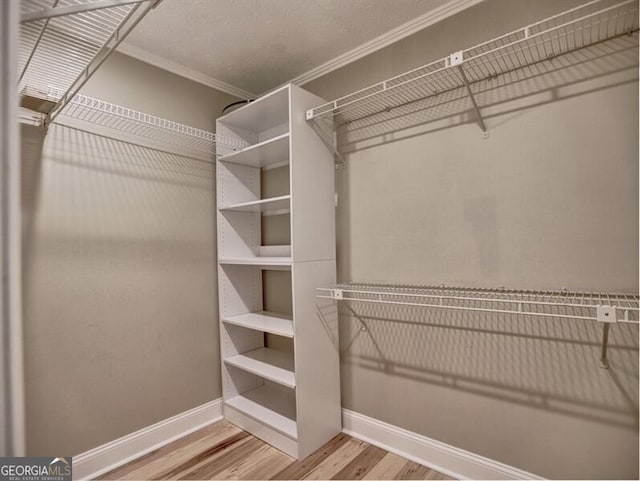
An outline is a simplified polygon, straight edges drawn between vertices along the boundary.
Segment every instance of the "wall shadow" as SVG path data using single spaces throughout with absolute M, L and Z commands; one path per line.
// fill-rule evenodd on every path
M 219 396 L 219 355 L 218 348 L 215 241 L 214 164 L 208 162 L 111 138 L 78 128 L 54 124 L 46 132 L 35 127 L 22 128 L 23 246 L 23 285 L 26 404 L 29 455 L 45 455 L 54 444 L 67 453 L 79 453 Z
M 425 390 L 434 385 L 597 422 L 613 425 L 632 430 L 638 430 L 638 327 L 631 325 L 613 325 L 608 349 L 612 366 L 608 371 L 599 367 L 601 326 L 594 322 L 555 318 L 542 319 L 524 315 L 448 310 L 418 307 L 372 304 L 350 301 L 340 303 L 340 342 L 343 367 L 350 365 L 424 383 Z

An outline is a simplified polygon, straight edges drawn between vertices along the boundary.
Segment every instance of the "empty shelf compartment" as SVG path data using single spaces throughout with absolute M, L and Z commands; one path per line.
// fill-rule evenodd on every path
M 290 388 L 295 388 L 294 360 L 291 354 L 273 349 L 262 347 L 227 358 L 224 362 L 227 364 L 259 376 Z
M 278 165 L 283 165 L 289 162 L 289 134 L 287 133 L 250 146 L 242 150 L 233 152 L 223 156 L 219 160 L 225 162 L 259 168 L 274 167 Z
M 291 318 L 292 317 L 260 310 L 259 312 L 252 312 L 223 319 L 223 322 L 250 329 L 278 335 L 289 338 L 293 338 L 293 323 Z
M 257 388 L 235 396 L 225 401 L 227 405 L 248 416 L 258 421 L 275 429 L 285 435 L 293 439 L 297 439 L 296 413 L 295 396 L 293 391 L 288 392 L 283 389 L 266 384 Z
M 258 133 L 267 131 L 277 126 L 288 123 L 289 119 L 289 88 L 286 86 L 282 88 L 264 96 L 259 99 L 244 106 L 218 119 L 219 124 L 229 127 L 234 127 Z
M 260 212 L 266 214 L 281 214 L 290 212 L 290 194 L 281 196 L 258 200 L 240 203 L 234 205 L 224 206 L 219 209 L 225 211 L 248 212 Z

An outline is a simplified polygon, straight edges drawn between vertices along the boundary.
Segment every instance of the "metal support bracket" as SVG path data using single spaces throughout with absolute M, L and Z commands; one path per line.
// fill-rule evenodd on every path
M 306 112 L 305 117 L 320 139 L 323 143 L 330 151 L 333 155 L 336 162 L 336 169 L 342 168 L 345 164 L 345 161 L 343 157 L 336 147 L 336 142 L 330 142 L 326 139 L 326 135 L 323 133 L 321 128 L 317 125 L 316 121 L 309 119 L 313 119 L 312 111 L 310 110 Z M 311 118 L 309 116 L 311 111 Z
M 598 305 L 596 307 L 598 323 L 599 322 L 603 323 L 603 330 L 601 348 L 600 368 L 607 369 L 609 368 L 608 353 L 608 342 L 610 325 L 617 322 L 616 306 L 604 305 Z
M 127 16 L 109 37 L 86 67 L 82 74 L 75 80 L 67 90 L 58 103 L 46 117 L 44 123 L 47 127 L 85 84 L 109 56 L 145 16 L 150 10 L 155 8 L 163 0 L 136 0 L 135 2 L 123 0 L 128 3 L 138 3 L 130 11 Z M 103 0 L 98 0 L 91 4 L 102 3 Z M 146 2 L 145 6 L 140 5 Z
M 609 364 L 607 352 L 608 348 L 608 342 L 610 323 L 605 323 L 603 326 L 602 342 L 601 346 L 601 350 L 600 367 L 604 369 L 609 369 Z
M 463 52 L 459 51 L 450 55 L 449 62 L 451 66 L 457 66 L 462 79 L 473 106 L 480 127 L 481 127 L 483 134 L 483 138 L 486 139 L 489 137 L 489 133 L 475 98 L 471 89 L 470 83 L 462 66 L 464 61 Z

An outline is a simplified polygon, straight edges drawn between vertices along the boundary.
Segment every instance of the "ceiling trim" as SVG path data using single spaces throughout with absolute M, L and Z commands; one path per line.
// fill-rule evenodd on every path
M 148 52 L 138 47 L 123 43 L 117 49 L 119 52 L 180 76 L 218 90 L 243 99 L 252 99 L 258 96 L 253 93 L 208 76 L 178 63 Z
M 446 3 L 387 32 L 341 55 L 290 80 L 292 84 L 302 85 L 349 64 L 419 31 L 479 3 L 484 0 L 451 0 Z

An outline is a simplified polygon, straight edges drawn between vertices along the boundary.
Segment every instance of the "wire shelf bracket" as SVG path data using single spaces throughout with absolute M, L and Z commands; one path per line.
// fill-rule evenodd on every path
M 480 127 L 483 133 L 483 138 L 487 139 L 489 137 L 489 133 L 476 100 L 473 94 L 470 83 L 466 75 L 462 65 L 463 61 L 463 51 L 459 51 L 451 55 L 449 61 L 451 66 L 457 66 L 462 80 L 470 100 L 473 106 Z
M 372 123 L 385 122 L 387 114 L 395 111 L 401 116 L 413 113 L 409 106 L 417 107 L 436 97 L 462 89 L 466 92 L 484 137 L 488 138 L 488 130 L 473 88 L 483 82 L 493 80 L 499 76 L 513 72 L 623 36 L 635 35 L 637 44 L 638 20 L 638 0 L 592 0 L 586 3 L 467 49 L 455 52 L 450 55 L 386 80 L 359 90 L 306 111 L 305 117 L 308 122 L 318 122 L 324 119 L 330 119 L 336 129 L 362 126 L 366 120 Z M 425 106 L 419 108 L 427 110 L 433 107 Z
M 565 290 L 556 292 L 511 290 L 505 289 L 479 289 L 438 286 L 420 287 L 389 285 L 361 284 L 346 284 L 328 288 L 316 288 L 316 298 L 364 303 L 478 312 L 483 312 L 530 316 L 534 319 L 575 319 L 583 321 L 593 321 L 603 325 L 601 347 L 600 368 L 609 369 L 608 344 L 610 326 L 617 323 L 640 326 L 640 296 L 636 294 L 570 292 Z

